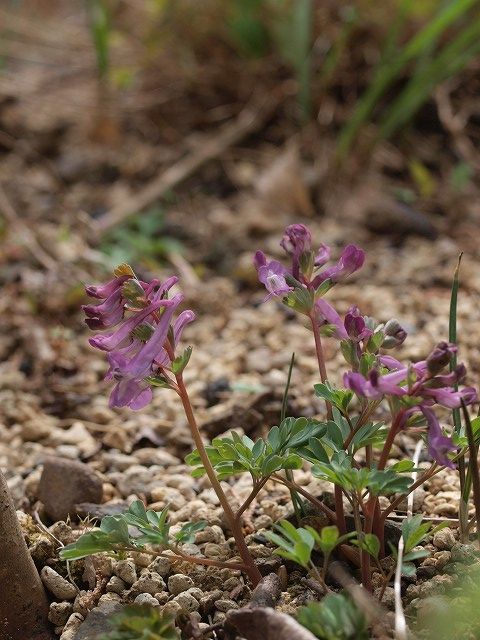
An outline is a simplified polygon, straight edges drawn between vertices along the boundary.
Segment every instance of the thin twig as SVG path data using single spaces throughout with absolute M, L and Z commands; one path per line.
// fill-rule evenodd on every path
M 398 549 L 397 564 L 395 573 L 394 588 L 395 614 L 395 636 L 396 640 L 407 640 L 407 627 L 401 596 L 401 581 L 404 545 L 403 535 L 400 538 L 398 545 Z
M 96 222 L 92 222 L 94 232 L 100 236 L 122 222 L 131 215 L 140 212 L 150 205 L 161 198 L 169 191 L 194 173 L 207 162 L 218 157 L 234 144 L 261 127 L 272 114 L 279 101 L 279 96 L 263 96 L 261 100 L 255 95 L 234 121 L 227 124 L 213 137 L 203 140 L 194 151 L 183 157 L 150 182 L 145 187 L 105 213 Z
M 57 266 L 56 262 L 40 245 L 29 227 L 21 220 L 7 196 L 2 186 L 0 184 L 0 212 L 6 219 L 33 257 L 47 270 L 54 270 Z
M 415 448 L 414 455 L 412 459 L 415 468 L 417 468 L 419 463 L 420 454 L 423 447 L 423 441 L 419 440 Z M 411 517 L 413 514 L 413 505 L 414 499 L 415 489 L 413 489 L 407 498 L 407 517 Z M 412 479 L 414 485 L 416 481 L 419 472 L 415 471 L 412 474 Z

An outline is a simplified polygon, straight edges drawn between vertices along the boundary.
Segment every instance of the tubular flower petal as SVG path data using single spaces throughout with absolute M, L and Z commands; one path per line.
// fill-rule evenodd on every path
M 366 326 L 365 319 L 360 314 L 358 307 L 355 306 L 350 308 L 345 317 L 344 326 L 348 337 L 355 342 L 358 342 L 367 339 L 373 335 L 373 331 Z
M 124 322 L 117 331 L 110 333 L 92 337 L 89 341 L 92 346 L 104 351 L 110 351 L 120 346 L 123 346 L 124 341 L 130 338 L 132 332 L 139 324 L 162 306 L 166 306 L 169 301 L 164 300 L 153 303 L 143 310 L 134 315 Z
M 426 362 L 429 373 L 434 376 L 445 368 L 449 363 L 454 355 L 457 351 L 457 347 L 453 344 L 445 342 L 440 342 L 427 357 Z
M 328 279 L 335 283 L 341 282 L 356 271 L 362 267 L 365 259 L 365 254 L 363 250 L 354 245 L 349 245 L 345 247 L 337 264 L 326 269 L 318 275 L 316 277 L 314 281 L 316 287 L 326 280 Z
M 447 456 L 448 453 L 457 451 L 457 449 L 450 438 L 443 434 L 437 418 L 432 410 L 426 407 L 422 407 L 421 410 L 427 421 L 428 427 L 428 449 L 429 455 L 439 464 L 453 469 L 456 467 L 453 463 Z
M 273 297 L 284 296 L 294 289 L 288 285 L 285 278 L 287 271 L 285 267 L 278 261 L 272 260 L 263 265 L 258 268 L 258 275 L 259 279 L 265 286 L 269 294 L 266 299 Z
M 109 297 L 116 291 L 121 288 L 121 287 L 126 280 L 130 279 L 131 276 L 123 275 L 124 276 L 117 277 L 102 285 L 87 285 L 85 288 L 87 295 L 94 298 L 105 299 Z
M 320 267 L 327 263 L 330 258 L 331 252 L 330 247 L 324 244 L 320 244 L 320 246 L 315 256 L 314 264 L 316 267 Z
M 333 329 L 333 336 L 339 339 L 346 339 L 348 336 L 343 323 L 340 317 L 334 308 L 328 303 L 324 299 L 320 298 L 315 302 L 315 316 L 319 326 L 326 325 L 330 325 Z
M 303 254 L 310 253 L 311 249 L 311 234 L 308 228 L 302 224 L 293 224 L 286 228 L 280 244 L 285 251 L 292 256 L 292 275 L 298 280 L 300 276 L 300 259 Z

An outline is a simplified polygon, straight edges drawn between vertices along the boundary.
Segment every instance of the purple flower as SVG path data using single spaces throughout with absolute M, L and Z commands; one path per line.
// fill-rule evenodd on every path
M 122 296 L 122 290 L 119 288 L 102 303 L 97 305 L 83 305 L 82 308 L 87 317 L 85 321 L 89 328 L 94 329 L 98 329 L 107 328 L 115 325 L 123 319 L 124 307 L 124 302 Z
M 308 228 L 302 224 L 293 224 L 286 228 L 280 244 L 285 251 L 292 256 L 292 274 L 295 279 L 300 279 L 300 260 L 303 255 L 311 252 L 311 234 Z
M 312 284 L 316 288 L 323 282 L 328 279 L 335 283 L 345 280 L 349 276 L 362 267 L 365 259 L 365 254 L 363 250 L 354 245 L 347 245 L 344 249 L 337 264 L 326 269 L 315 277 Z
M 111 351 L 120 346 L 124 346 L 123 344 L 127 339 L 131 339 L 131 335 L 134 329 L 143 321 L 154 313 L 162 306 L 168 304 L 169 300 L 158 300 L 129 318 L 130 319 L 124 321 L 122 325 L 114 332 L 93 336 L 89 341 L 92 346 L 104 351 Z
M 110 406 L 115 407 L 129 406 L 133 409 L 143 408 L 151 399 L 151 390 L 145 378 L 153 374 L 158 364 L 157 357 L 163 362 L 165 352 L 164 345 L 167 339 L 173 314 L 176 309 L 183 299 L 183 294 L 177 294 L 173 299 L 163 301 L 163 311 L 150 338 L 140 346 L 136 345 L 136 352 L 130 359 L 126 357 L 125 351 L 120 354 L 110 354 L 109 362 L 111 367 L 108 375 L 117 381 L 110 398 Z
M 285 230 L 284 235 L 280 243 L 281 247 L 289 254 L 299 257 L 303 253 L 311 250 L 311 242 L 312 238 L 309 229 L 303 224 L 298 223 L 288 226 Z
M 132 379 L 122 379 L 114 387 L 110 396 L 109 405 L 111 408 L 128 406 L 133 410 L 139 410 L 143 408 L 151 402 L 153 398 L 153 394 L 152 389 L 147 382 L 139 381 Z
M 344 374 L 344 385 L 359 396 L 379 400 L 386 396 L 409 397 L 408 409 L 402 409 L 404 426 L 412 413 L 421 412 L 427 421 L 429 450 L 431 456 L 440 464 L 453 468 L 453 464 L 447 457 L 447 453 L 455 450 L 452 440 L 443 434 L 432 407 L 436 404 L 452 409 L 460 407 L 462 403 L 471 404 L 477 400 L 477 391 L 470 386 L 457 391 L 455 385 L 464 378 L 466 373 L 464 365 L 458 365 L 453 373 L 442 375 L 432 375 L 433 367 L 438 373 L 440 364 L 444 363 L 442 369 L 450 361 L 454 346 L 442 342 L 431 352 L 436 357 L 405 367 L 397 360 L 389 356 L 380 356 L 378 360 L 380 364 L 393 370 L 381 376 L 377 369 L 370 370 L 368 378 L 354 371 Z
M 125 281 L 132 277 L 128 275 L 122 275 L 124 276 L 117 277 L 102 285 L 87 285 L 85 288 L 87 294 L 91 297 L 102 299 L 105 299 L 111 296 L 115 291 L 119 290 Z
M 456 448 L 451 439 L 443 434 L 437 418 L 431 409 L 424 406 L 420 409 L 427 420 L 428 428 L 428 449 L 429 455 L 439 464 L 453 469 L 456 467 L 453 463 L 447 456 L 448 453 L 457 451 L 457 446 Z
M 254 257 L 254 264 L 257 270 L 260 281 L 265 285 L 269 294 L 266 299 L 276 296 L 283 296 L 289 292 L 303 286 L 314 294 L 315 299 L 325 294 L 330 286 L 345 279 L 363 265 L 365 255 L 363 251 L 354 245 L 349 245 L 345 247 L 337 264 L 318 273 L 318 269 L 324 265 L 330 258 L 330 248 L 322 243 L 317 251 L 312 250 L 312 238 L 309 230 L 304 224 L 295 224 L 287 227 L 280 243 L 282 247 L 292 258 L 292 265 L 290 271 L 279 262 L 274 260 L 268 261 L 263 252 L 257 251 Z M 317 292 L 318 287 L 328 279 L 328 286 Z M 305 313 L 304 306 L 300 310 Z M 310 306 L 307 313 L 311 312 Z
M 358 307 L 352 306 L 347 313 L 345 317 L 344 324 L 347 335 L 350 340 L 357 342 L 367 339 L 373 335 L 373 331 L 366 326 L 364 317 L 360 315 Z
M 85 305 L 84 310 L 87 316 L 86 323 L 95 328 L 104 328 L 119 325 L 115 331 L 97 335 L 90 339 L 90 345 L 107 352 L 109 367 L 104 379 L 116 381 L 110 397 L 110 407 L 127 407 L 136 410 L 141 409 L 152 400 L 151 377 L 155 378 L 159 376 L 164 380 L 168 380 L 168 373 L 175 357 L 175 349 L 185 326 L 196 318 L 192 310 L 184 310 L 173 322 L 173 315 L 185 297 L 180 293 L 169 299 L 167 296 L 170 289 L 178 282 L 178 278 L 172 277 L 162 283 L 157 279 L 144 283 L 131 276 L 121 276 L 103 285 L 87 288 L 88 293 L 105 301 L 97 305 Z M 126 311 L 130 315 L 123 317 Z
M 457 351 L 456 345 L 445 342 L 440 342 L 427 357 L 426 362 L 429 373 L 433 376 L 440 372 L 451 360 L 454 355 Z
M 190 310 L 186 310 L 181 312 L 173 324 L 173 347 L 175 348 L 180 340 L 181 336 L 186 325 L 195 320 L 196 316 L 194 312 Z
M 320 247 L 317 252 L 315 256 L 314 264 L 316 267 L 320 267 L 327 263 L 330 258 L 331 252 L 330 247 L 324 244 L 320 244 Z
M 477 398 L 477 393 L 475 389 L 471 387 L 465 387 L 461 390 L 457 391 L 451 388 L 446 387 L 442 388 L 432 388 L 424 387 L 422 391 L 423 396 L 427 398 L 431 398 L 438 404 L 447 408 L 460 408 L 463 400 L 467 405 L 475 402 Z
M 349 372 L 345 373 L 343 378 L 344 386 L 354 391 L 357 395 L 376 400 L 382 399 L 385 395 L 396 396 L 403 396 L 409 392 L 398 384 L 405 380 L 406 374 L 405 370 L 394 372 L 381 376 L 376 369 L 370 371 L 368 379 L 359 373 L 353 372 Z
M 265 300 L 267 300 L 274 296 L 284 296 L 294 289 L 287 284 L 285 277 L 288 272 L 287 270 L 280 262 L 273 260 L 267 262 L 265 255 L 261 251 L 257 251 L 255 255 L 254 262 L 257 269 L 259 279 L 265 286 L 269 294 Z
M 315 318 L 319 326 L 323 326 L 327 325 L 330 329 L 333 336 L 339 339 L 346 339 L 348 336 L 343 323 L 340 317 L 333 307 L 323 299 L 321 298 L 316 301 L 314 306 Z

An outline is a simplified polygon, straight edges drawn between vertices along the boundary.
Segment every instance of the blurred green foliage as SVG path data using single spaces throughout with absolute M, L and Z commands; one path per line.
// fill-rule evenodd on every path
M 415 637 L 424 640 L 474 640 L 480 637 L 480 610 L 477 605 L 480 600 L 480 566 L 476 564 L 469 568 L 463 564 L 460 576 L 456 576 L 452 585 L 446 589 L 444 593 L 432 596 L 418 603 L 419 607 L 417 614 L 416 626 L 414 627 Z
M 112 268 L 116 265 L 123 262 L 129 262 L 153 267 L 166 258 L 170 253 L 181 252 L 183 246 L 177 241 L 164 233 L 165 221 L 163 208 L 156 205 L 141 215 L 131 217 L 128 222 L 113 229 L 102 241 L 100 249 L 105 256 L 106 266 Z
M 92 36 L 96 51 L 100 76 L 107 74 L 117 79 L 117 87 L 128 87 L 133 77 L 132 71 L 109 69 L 109 43 L 113 42 L 112 30 L 131 31 L 145 46 L 144 62 L 169 48 L 177 54 L 177 63 L 188 69 L 190 62 L 203 60 L 214 66 L 220 60 L 215 57 L 221 50 L 226 57 L 229 51 L 252 66 L 252 75 L 257 76 L 262 64 L 273 81 L 289 76 L 295 80 L 300 120 L 313 119 L 328 95 L 343 107 L 341 121 L 334 124 L 339 130 L 337 151 L 340 159 L 347 156 L 362 129 L 373 122 L 376 126 L 376 139 L 387 139 L 412 124 L 419 109 L 431 99 L 437 87 L 448 79 L 462 74 L 480 54 L 480 0 L 387 0 L 383 4 L 367 0 L 350 0 L 332 6 L 310 0 L 205 0 L 201 3 L 190 0 L 143 0 L 138 3 L 138 21 L 146 24 L 141 28 L 132 24 L 121 24 L 121 13 L 115 0 L 88 0 Z

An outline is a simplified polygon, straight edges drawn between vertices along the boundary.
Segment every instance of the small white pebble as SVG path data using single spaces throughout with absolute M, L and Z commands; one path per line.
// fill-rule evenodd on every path
M 141 593 L 135 597 L 134 603 L 137 604 L 144 605 L 142 604 L 148 605 L 153 607 L 157 607 L 159 606 L 159 602 L 158 601 L 155 597 L 148 593 Z

